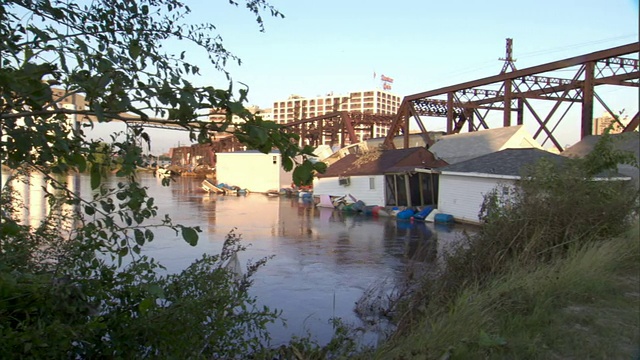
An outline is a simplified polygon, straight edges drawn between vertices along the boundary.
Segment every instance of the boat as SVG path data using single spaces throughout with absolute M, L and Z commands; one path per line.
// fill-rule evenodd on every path
M 224 194 L 226 193 L 224 189 L 218 187 L 214 184 L 208 179 L 206 179 L 202 181 L 202 189 L 209 193 L 220 194 Z
M 168 177 L 180 175 L 178 172 L 171 170 L 167 168 L 162 167 L 158 167 L 156 170 L 156 173 L 161 177 Z
M 281 195 L 279 190 L 275 189 L 270 189 L 272 190 L 268 190 L 265 194 L 270 197 L 277 197 Z

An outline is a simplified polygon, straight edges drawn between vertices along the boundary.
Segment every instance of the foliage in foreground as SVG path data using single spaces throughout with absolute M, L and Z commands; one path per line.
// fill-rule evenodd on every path
M 171 228 L 189 244 L 197 245 L 199 228 L 175 224 L 168 215 L 158 214 L 157 206 L 136 177 L 136 169 L 144 164 L 143 148 L 152 142 L 143 125 L 176 125 L 189 132 L 192 141 L 209 142 L 211 133 L 230 132 L 248 148 L 268 152 L 277 147 L 283 156 L 283 165 L 300 185 L 311 181 L 313 171 L 322 171 L 324 164 L 309 161 L 313 148 L 297 146 L 298 136 L 284 132 L 281 126 L 253 115 L 244 106 L 248 96 L 247 88 L 235 93 L 225 63 L 240 60 L 225 49 L 213 23 L 188 24 L 189 6 L 178 0 L 98 0 L 94 1 L 30 0 L 0 1 L 0 162 L 3 166 L 0 217 L 0 354 L 4 357 L 27 358 L 234 358 L 257 352 L 266 342 L 265 324 L 277 316 L 273 310 L 255 308 L 255 300 L 247 294 L 251 275 L 265 260 L 249 266 L 243 279 L 237 279 L 222 267 L 240 248 L 234 235 L 230 235 L 220 256 L 204 256 L 178 275 L 159 277 L 160 264 L 142 254 L 144 245 L 154 240 L 154 228 Z M 32 227 L 18 220 L 19 211 L 25 211 L 10 188 L 36 173 L 43 177 L 50 215 L 38 226 Z M 206 66 L 222 71 L 230 81 L 222 87 L 198 86 L 191 82 L 202 73 L 188 49 L 198 51 Z M 96 124 L 118 120 L 127 124 L 126 135 L 113 134 L 109 144 L 89 139 L 84 131 Z M 229 1 L 237 7 L 241 2 L 262 28 L 262 13 L 281 18 L 282 14 L 264 0 Z M 90 172 L 92 194 L 84 198 L 64 180 L 68 174 Z M 220 122 L 203 121 L 211 108 L 224 112 L 227 118 Z M 246 120 L 231 130 L 233 116 Z M 105 180 L 115 170 L 115 181 L 110 187 Z M 83 96 L 85 105 L 75 100 Z M 83 120 L 77 127 L 72 120 Z
M 84 238 L 83 242 L 59 240 L 55 222 L 44 222 L 34 233 L 26 226 L 21 226 L 3 240 L 0 257 L 0 353 L 15 358 L 94 358 L 98 357 L 121 358 L 210 358 L 214 357 L 233 358 L 260 351 L 269 338 L 265 326 L 277 318 L 278 312 L 256 307 L 254 298 L 248 294 L 252 276 L 266 259 L 248 265 L 241 278 L 227 270 L 227 265 L 243 247 L 239 244 L 240 238 L 233 233 L 228 234 L 220 255 L 204 255 L 179 274 L 159 276 L 160 265 L 145 256 L 135 257 L 127 265 L 120 267 L 109 254 L 94 251 L 96 238 Z M 10 209 L 7 198 L 3 196 L 3 209 Z

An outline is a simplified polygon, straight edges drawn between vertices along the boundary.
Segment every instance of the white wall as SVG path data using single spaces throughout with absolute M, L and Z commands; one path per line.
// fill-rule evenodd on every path
M 272 189 L 279 189 L 283 187 L 289 187 L 291 183 L 292 174 L 284 172 L 281 167 L 281 155 L 278 153 L 272 153 L 268 154 L 248 152 L 235 152 L 231 153 L 217 153 L 216 168 L 217 183 L 224 183 L 231 186 L 239 186 L 240 188 L 247 189 L 252 192 L 266 192 Z
M 501 184 L 510 185 L 514 184 L 513 180 L 490 178 L 465 176 L 453 175 L 441 173 L 439 179 L 438 210 L 443 213 L 454 215 L 454 220 L 471 223 L 479 223 L 478 215 L 485 195 Z
M 350 176 L 350 186 L 339 185 L 339 177 L 318 178 L 314 178 L 313 189 L 313 194 L 316 195 L 342 196 L 352 194 L 357 200 L 361 200 L 367 205 L 375 205 L 384 206 L 384 176 L 380 175 L 373 175 L 369 176 Z M 374 189 L 370 189 L 370 178 L 374 178 Z

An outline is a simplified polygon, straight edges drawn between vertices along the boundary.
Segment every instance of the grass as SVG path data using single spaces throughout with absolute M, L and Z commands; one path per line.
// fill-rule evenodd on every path
M 640 244 L 637 225 L 627 236 L 606 241 L 588 242 L 572 248 L 567 256 L 533 269 L 513 265 L 508 273 L 480 287 L 476 284 L 469 284 L 444 308 L 434 305 L 426 309 L 426 315 L 417 327 L 401 338 L 393 339 L 377 350 L 374 358 L 383 359 L 595 359 L 640 359 L 639 333 L 640 313 Z

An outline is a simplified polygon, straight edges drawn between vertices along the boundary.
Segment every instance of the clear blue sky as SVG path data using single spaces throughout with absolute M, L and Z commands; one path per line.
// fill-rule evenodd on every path
M 228 66 L 234 81 L 249 85 L 249 104 L 270 107 L 274 101 L 284 99 L 291 95 L 314 96 L 331 92 L 340 94 L 380 87 L 380 80 L 373 80 L 373 72 L 394 78 L 392 93 L 404 96 L 496 74 L 500 71 L 505 50 L 505 38 L 513 38 L 516 65 L 519 69 L 638 41 L 638 0 L 483 1 L 432 1 L 428 0 L 364 1 L 360 0 L 288 1 L 278 0 L 270 2 L 285 15 L 285 19 L 265 17 L 265 32 L 261 33 L 250 13 L 242 7 L 231 6 L 225 1 L 185 0 L 193 10 L 192 21 L 206 21 L 217 25 L 227 49 L 242 59 L 242 66 Z M 630 115 L 638 110 L 638 92 L 614 90 L 611 105 L 617 110 L 625 107 Z M 169 136 L 155 133 L 154 149 L 164 151 L 176 145 L 180 137 L 171 131 Z M 224 77 L 203 65 L 203 78 L 193 81 L 198 84 L 225 85 Z M 577 142 L 577 135 L 569 134 L 560 140 L 564 143 Z M 601 96 L 607 98 L 606 90 Z

